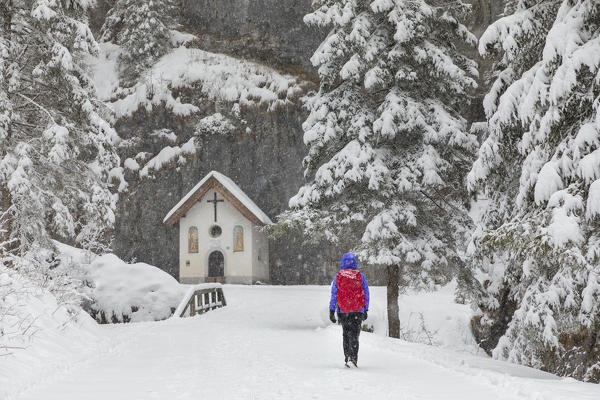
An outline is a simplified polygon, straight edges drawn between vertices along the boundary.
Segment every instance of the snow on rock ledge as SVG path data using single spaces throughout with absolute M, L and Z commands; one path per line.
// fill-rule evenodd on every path
M 186 156 L 191 156 L 196 153 L 195 140 L 196 139 L 192 138 L 180 146 L 168 146 L 164 148 L 154 157 L 148 161 L 140 171 L 139 174 L 140 178 L 145 178 L 150 176 L 152 172 L 160 171 L 164 166 L 169 164 L 176 160 L 181 165 L 185 164 L 186 160 Z
M 173 96 L 172 90 L 185 88 L 198 87 L 210 100 L 237 103 L 243 106 L 251 106 L 266 107 L 270 112 L 280 106 L 291 104 L 305 92 L 309 82 L 300 81 L 297 77 L 280 73 L 268 67 L 255 63 L 236 59 L 226 55 L 211 53 L 198 49 L 179 47 L 161 58 L 145 75 L 145 80 L 130 88 L 113 88 L 113 96 L 118 99 L 111 103 L 117 119 L 130 116 L 142 106 L 149 112 L 156 106 L 164 103 L 168 109 L 178 116 L 188 116 L 200 110 L 194 104 L 182 103 L 180 99 Z M 100 59 L 107 59 L 101 55 Z

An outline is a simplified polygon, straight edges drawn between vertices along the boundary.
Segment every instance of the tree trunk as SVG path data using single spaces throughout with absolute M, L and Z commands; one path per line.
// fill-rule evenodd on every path
M 8 214 L 11 204 L 11 196 L 5 181 L 0 186 L 0 254 L 9 250 L 8 245 L 10 238 L 10 219 Z M 12 37 L 13 0 L 8 0 L 0 3 L 0 14 L 2 14 L 2 25 L 0 32 L 8 41 L 9 53 L 9 57 L 13 55 L 10 52 L 12 45 L 11 43 Z M 11 139 L 10 114 L 8 130 L 6 137 L 0 145 L 0 159 L 5 159 L 7 152 L 6 148 Z M 6 77 L 2 76 L 0 81 L 4 81 Z M 7 89 L 4 86 L 1 90 Z
M 387 281 L 387 305 L 388 325 L 389 337 L 396 338 L 400 338 L 400 332 L 399 309 L 398 303 L 399 287 L 399 266 L 395 265 L 391 265 L 387 267 L 388 278 Z
M 1 185 L 0 190 L 0 256 L 3 257 L 17 248 L 17 241 L 11 241 L 11 237 L 12 221 L 10 213 L 11 201 L 10 193 L 6 185 Z M 9 266 L 10 262 L 6 261 L 7 265 Z

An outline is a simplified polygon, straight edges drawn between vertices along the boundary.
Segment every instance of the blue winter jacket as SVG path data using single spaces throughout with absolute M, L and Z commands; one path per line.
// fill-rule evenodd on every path
M 342 258 L 340 262 L 340 269 L 357 269 L 357 261 L 355 255 L 352 253 L 345 253 Z M 334 310 L 339 313 L 341 312 L 337 303 L 337 293 L 338 291 L 336 282 L 337 278 L 337 274 L 332 283 L 331 292 L 331 296 L 329 308 L 330 310 Z M 369 289 L 367 281 L 363 273 L 360 273 L 362 281 L 362 287 L 364 292 L 365 298 L 365 307 L 356 312 L 363 312 L 368 311 L 369 307 L 369 299 L 370 301 Z

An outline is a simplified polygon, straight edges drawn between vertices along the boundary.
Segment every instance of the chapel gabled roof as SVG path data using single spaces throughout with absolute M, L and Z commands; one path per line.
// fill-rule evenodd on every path
M 216 171 L 211 171 L 170 210 L 162 221 L 169 226 L 174 224 L 187 213 L 190 208 L 206 194 L 209 190 L 213 188 L 229 201 L 242 215 L 255 224 L 262 226 L 272 224 L 271 219 L 228 177 Z

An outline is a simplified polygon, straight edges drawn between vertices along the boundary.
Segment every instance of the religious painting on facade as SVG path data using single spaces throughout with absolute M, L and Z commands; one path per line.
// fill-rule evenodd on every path
M 198 231 L 197 227 L 193 227 L 195 226 L 189 228 L 188 233 L 188 253 L 198 253 L 199 249 L 198 240 Z
M 239 252 L 244 251 L 244 248 L 243 227 L 238 225 L 234 227 L 233 234 L 234 247 L 233 251 L 235 252 Z

